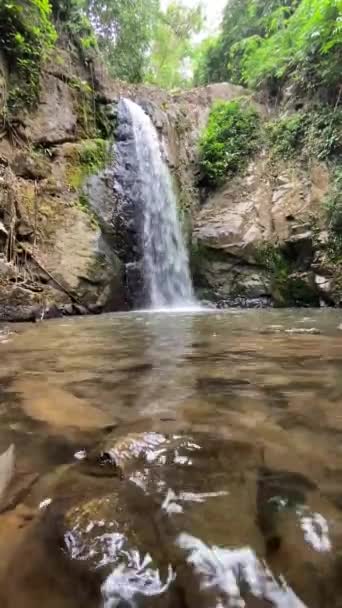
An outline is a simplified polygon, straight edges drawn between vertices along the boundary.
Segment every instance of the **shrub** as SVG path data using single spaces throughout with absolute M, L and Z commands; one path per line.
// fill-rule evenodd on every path
M 207 126 L 200 139 L 200 163 L 202 172 L 205 179 L 211 186 L 219 185 L 226 176 L 236 173 L 244 167 L 248 158 L 255 149 L 258 137 L 259 118 L 255 109 L 243 100 L 237 100 L 229 102 L 217 102 L 211 110 Z
M 321 106 L 319 109 L 312 112 L 308 115 L 306 131 L 306 146 L 312 157 L 322 160 L 332 159 L 339 156 L 342 152 L 342 107 L 337 107 L 333 110 L 328 106 Z
M 10 88 L 8 104 L 11 110 L 19 109 L 23 105 L 32 105 L 36 100 L 39 90 L 40 66 L 43 61 L 53 46 L 57 37 L 55 29 L 50 20 L 51 11 L 49 0 L 17 0 L 13 2 L 4 0 L 0 5 L 0 44 L 5 53 L 11 69 L 15 71 L 18 85 Z
M 266 126 L 266 136 L 275 154 L 285 159 L 289 159 L 299 153 L 303 156 L 324 160 L 332 159 L 338 156 L 342 151 L 342 110 L 337 108 L 333 112 L 330 106 L 323 106 L 318 109 L 297 112 L 296 114 L 282 116 L 276 120 L 269 122 Z
M 298 113 L 292 116 L 286 116 L 271 122 L 266 125 L 266 133 L 273 150 L 276 155 L 286 159 L 291 158 L 299 150 L 305 135 L 305 117 L 303 113 Z
M 310 283 L 304 276 L 297 272 L 296 265 L 277 245 L 267 244 L 259 249 L 256 256 L 256 262 L 268 271 L 271 281 L 271 285 L 272 295 L 276 306 L 282 307 L 286 306 L 315 306 L 319 304 L 319 297 L 315 285 Z

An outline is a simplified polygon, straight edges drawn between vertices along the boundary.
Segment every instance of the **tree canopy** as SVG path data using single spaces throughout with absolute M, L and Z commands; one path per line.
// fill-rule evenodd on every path
M 86 12 L 95 30 L 97 36 L 99 47 L 102 51 L 110 68 L 111 74 L 115 77 L 132 82 L 139 82 L 143 80 L 150 46 L 158 15 L 159 7 L 159 0 L 109 0 L 84 0 Z
M 150 82 L 166 88 L 182 87 L 192 82 L 192 71 L 188 68 L 193 54 L 193 36 L 200 31 L 203 25 L 203 18 L 201 5 L 189 9 L 179 2 L 171 2 L 165 12 L 160 12 L 154 32 L 146 75 L 146 79 Z
M 292 81 L 304 89 L 326 89 L 327 97 L 334 99 L 339 93 L 341 85 L 342 35 L 342 0 L 229 0 L 224 11 L 220 32 L 217 38 L 209 42 L 206 50 L 196 65 L 195 76 L 197 83 L 204 83 L 227 80 L 256 88 L 267 86 L 274 91 L 286 81 Z
M 65 22 L 74 29 L 81 26 L 86 29 L 85 18 L 87 18 L 95 33 L 97 46 L 104 56 L 113 77 L 132 82 L 147 81 L 167 88 L 185 85 L 192 80 L 192 72 L 187 69 L 186 62 L 191 58 L 193 50 L 193 35 L 199 32 L 203 26 L 202 10 L 200 4 L 192 8 L 186 7 L 181 1 L 175 0 L 169 4 L 165 11 L 161 10 L 159 0 L 51 0 L 53 11 L 56 19 Z
M 184 87 L 223 81 L 228 81 L 254 88 L 266 88 L 272 93 L 277 93 L 288 82 L 305 92 L 319 91 L 330 102 L 341 98 L 342 24 L 342 0 L 227 0 L 219 32 L 203 40 L 204 22 L 203 11 L 200 0 L 192 8 L 185 5 L 183 0 L 171 0 L 165 10 L 161 9 L 160 0 L 15 0 L 1 0 L 0 5 L 0 43 L 23 80 L 30 84 L 24 94 L 28 99 L 37 87 L 40 63 L 56 39 L 56 29 L 67 28 L 83 51 L 95 49 L 101 52 L 113 77 L 131 82 L 149 82 L 165 88 Z

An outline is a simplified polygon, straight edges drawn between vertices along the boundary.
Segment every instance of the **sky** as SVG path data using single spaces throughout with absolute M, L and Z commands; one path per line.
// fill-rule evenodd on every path
M 202 0 L 203 5 L 204 5 L 207 18 L 207 22 L 206 27 L 211 31 L 215 29 L 219 24 L 223 9 L 227 2 L 227 0 Z M 193 6 L 197 4 L 199 0 L 183 0 L 183 3 L 188 6 Z M 167 6 L 170 0 L 161 0 L 161 4 L 163 8 Z

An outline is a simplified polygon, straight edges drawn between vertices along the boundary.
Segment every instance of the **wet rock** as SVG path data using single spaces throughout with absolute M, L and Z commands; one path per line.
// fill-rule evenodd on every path
M 331 277 L 321 276 L 323 275 L 316 274 L 314 278 L 315 283 L 320 293 L 323 297 L 328 297 L 329 301 L 331 301 L 331 297 L 333 285 L 333 281 L 332 281 Z
M 219 300 L 216 305 L 219 309 L 239 308 L 256 309 L 268 308 L 273 306 L 273 301 L 270 295 L 258 298 L 250 298 L 242 297 L 232 298 L 224 300 Z
M 288 258 L 298 264 L 303 268 L 308 268 L 313 260 L 314 253 L 313 238 L 312 230 L 300 231 L 301 227 L 300 225 L 298 231 L 293 226 L 291 236 L 284 242 L 284 249 Z
M 63 526 L 62 520 L 58 512 L 47 509 L 42 516 L 37 518 L 27 529 L 23 535 L 8 563 L 1 581 L 1 588 L 0 593 L 1 605 L 7 608 L 16 608 L 21 605 L 27 608 L 34 608 L 45 605 L 54 608 L 81 608 L 85 606 L 92 608 L 97 608 L 100 603 L 100 594 L 98 578 L 96 574 L 84 568 L 80 562 L 72 561 L 64 551 Z
M 13 563 L 12 560 L 26 533 L 28 528 L 31 526 L 34 519 L 35 513 L 31 508 L 20 504 L 18 507 L 5 513 L 2 513 L 0 517 L 0 598 L 1 606 L 7 607 L 8 596 L 4 587 L 4 577 L 6 576 L 9 563 Z
M 140 308 L 144 306 L 148 300 L 148 297 L 144 285 L 143 270 L 141 262 L 133 262 L 131 263 L 127 263 L 125 267 L 126 275 L 126 285 L 127 299 L 129 303 L 132 308 Z
M 283 509 L 293 509 L 300 505 L 305 505 L 307 501 L 306 497 L 308 493 L 316 490 L 316 485 L 310 480 L 299 474 L 289 472 L 272 470 L 262 467 L 259 472 L 258 479 L 257 507 L 258 509 L 258 524 L 267 541 L 273 537 L 277 536 L 275 528 L 276 526 L 275 521 L 279 512 Z
M 23 305 L 4 305 L 0 303 L 0 322 L 34 322 L 41 317 L 42 308 L 38 305 L 31 305 L 27 306 Z
M 333 590 L 338 590 L 339 562 L 330 549 L 340 544 L 342 537 L 334 506 L 321 497 L 314 481 L 299 473 L 264 467 L 260 450 L 253 444 L 201 433 L 166 434 L 161 431 L 123 434 L 117 429 L 96 449 L 99 455 L 106 452 L 115 459 L 122 472 L 122 476 L 102 477 L 93 475 L 84 459 L 71 466 L 62 467 L 47 480 L 41 479 L 32 492 L 31 502 L 46 505 L 20 542 L 17 555 L 36 555 L 36 561 L 27 559 L 22 572 L 16 572 L 1 590 L 12 602 L 7 606 L 15 608 L 24 596 L 29 608 L 41 597 L 45 600 L 47 583 L 50 587 L 49 607 L 92 608 L 92 598 L 107 608 L 122 605 L 143 608 L 177 608 L 185 606 L 204 608 L 219 604 L 224 608 L 242 604 L 249 608 L 289 605 L 293 608 L 339 608 L 338 599 Z M 80 586 L 86 579 L 81 596 Z M 51 587 L 51 569 L 54 581 Z

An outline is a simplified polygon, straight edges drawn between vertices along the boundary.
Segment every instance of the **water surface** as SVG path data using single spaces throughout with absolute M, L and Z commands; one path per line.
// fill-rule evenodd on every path
M 17 334 L 15 327 L 0 329 L 0 452 L 14 442 L 17 456 L 16 474 L 0 508 L 0 578 L 5 608 L 44 606 L 51 608 L 153 606 L 244 606 L 330 608 L 341 605 L 342 539 L 342 315 L 336 311 L 217 311 L 175 314 L 135 313 L 53 321 L 28 327 Z M 12 565 L 25 562 L 23 573 Z

